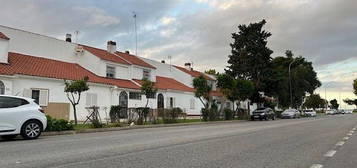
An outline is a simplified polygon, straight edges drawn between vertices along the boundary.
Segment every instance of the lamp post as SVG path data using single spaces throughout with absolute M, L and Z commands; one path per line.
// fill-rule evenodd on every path
M 289 86 L 290 92 L 290 103 L 291 109 L 293 105 L 292 106 L 293 102 L 292 104 L 293 100 L 292 95 L 292 91 L 291 76 L 291 66 L 296 60 L 295 58 L 289 65 L 289 84 L 290 88 Z

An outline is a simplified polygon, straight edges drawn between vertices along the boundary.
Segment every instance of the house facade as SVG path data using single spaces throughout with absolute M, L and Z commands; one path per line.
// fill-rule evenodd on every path
M 179 107 L 190 116 L 200 116 L 200 111 L 203 106 L 199 99 L 194 96 L 194 90 L 192 84 L 192 80 L 196 77 L 203 75 L 212 84 L 213 89 L 212 93 L 217 100 L 222 96 L 216 89 L 214 77 L 192 69 L 189 63 L 185 67 L 175 66 L 149 59 L 140 57 L 133 55 L 128 52 L 121 52 L 117 50 L 116 42 L 108 41 L 107 45 L 107 49 L 101 49 L 90 46 L 80 44 L 72 43 L 70 36 L 66 36 L 66 40 L 61 40 L 46 36 L 4 26 L 0 26 L 0 94 L 15 95 L 33 98 L 47 113 L 55 117 L 73 120 L 73 110 L 64 91 L 64 80 L 76 80 L 89 76 L 89 90 L 83 93 L 81 100 L 77 108 L 77 115 L 79 120 L 85 120 L 89 113 L 85 108 L 96 105 L 100 107 L 99 111 L 102 118 L 108 118 L 110 107 L 113 105 L 119 105 L 125 107 L 143 107 L 146 103 L 146 97 L 140 94 L 141 80 L 145 78 L 155 82 L 155 86 L 158 90 L 157 94 L 149 100 L 149 107 L 154 109 L 159 108 L 168 108 Z M 227 104 L 227 107 L 231 108 L 231 106 Z

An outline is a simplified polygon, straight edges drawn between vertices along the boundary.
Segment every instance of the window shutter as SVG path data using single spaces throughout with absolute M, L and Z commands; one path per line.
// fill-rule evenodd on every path
M 97 106 L 97 94 L 93 94 L 92 99 L 92 105 Z
M 91 94 L 90 93 L 86 93 L 86 106 L 91 106 Z
M 46 90 L 40 90 L 39 103 L 40 106 L 47 106 L 48 104 L 48 94 L 49 96 L 48 92 L 50 91 Z
M 170 106 L 170 97 L 167 97 L 166 100 L 166 108 L 168 108 L 169 110 Z
M 24 89 L 23 92 L 23 97 L 31 98 L 32 96 L 32 90 L 30 89 Z

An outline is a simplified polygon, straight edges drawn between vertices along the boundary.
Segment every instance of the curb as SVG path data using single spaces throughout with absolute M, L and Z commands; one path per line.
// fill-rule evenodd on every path
M 74 131 L 65 131 L 47 132 L 43 132 L 41 136 L 48 136 L 67 135 L 71 135 L 83 133 L 88 133 L 105 132 L 118 131 L 127 130 L 140 129 L 151 128 L 170 127 L 188 126 L 195 125 L 206 125 L 217 124 L 242 122 L 246 122 L 246 120 L 232 120 L 228 121 L 223 121 L 203 122 L 183 123 L 171 124 L 167 124 L 147 125 L 138 125 L 121 127 L 101 128 L 86 129 Z

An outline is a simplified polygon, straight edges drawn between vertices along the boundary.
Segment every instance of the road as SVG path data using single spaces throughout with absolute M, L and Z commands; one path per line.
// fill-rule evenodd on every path
M 329 116 L 289 120 L 241 122 L 159 128 L 152 128 L 111 132 L 90 133 L 84 134 L 42 137 L 38 140 L 30 141 L 19 140 L 9 141 L 0 141 L 0 168 L 25 167 L 32 167 L 85 168 L 89 167 L 96 168 L 103 167 L 107 168 L 140 167 L 161 168 L 191 167 L 196 168 L 200 167 L 209 168 L 227 167 L 242 168 L 297 168 L 322 167 L 326 168 L 349 167 L 355 167 L 357 152 L 357 137 L 351 130 L 357 126 L 357 115 L 342 115 L 338 116 Z M 342 140 L 347 136 L 349 140 Z

